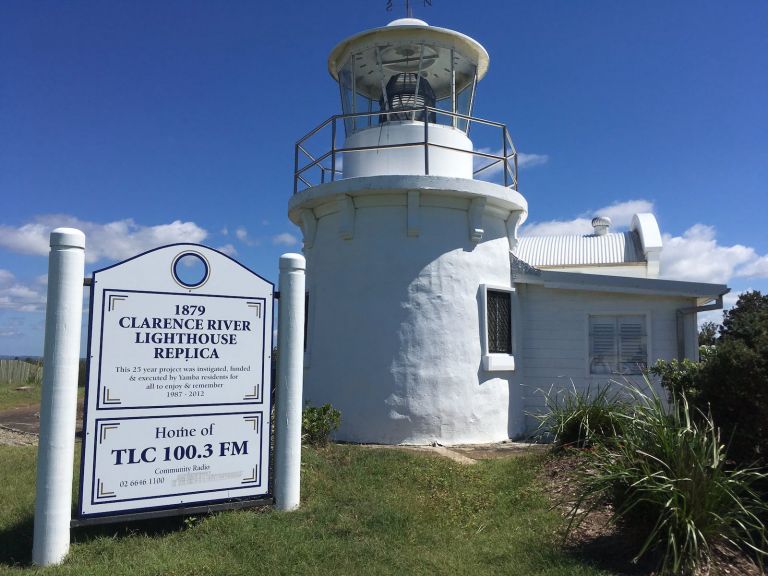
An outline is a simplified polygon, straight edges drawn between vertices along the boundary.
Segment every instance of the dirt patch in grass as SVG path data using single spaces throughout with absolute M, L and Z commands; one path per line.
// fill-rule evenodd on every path
M 612 512 L 610 505 L 604 505 L 596 509 L 570 531 L 564 544 L 569 552 L 587 563 L 622 576 L 658 576 L 656 559 L 650 557 L 641 559 L 637 564 L 630 562 L 642 545 L 638 537 L 622 530 L 611 522 Z M 565 538 L 567 524 L 565 518 L 576 498 L 577 492 L 577 471 L 583 459 L 577 452 L 561 454 L 552 454 L 546 460 L 542 470 L 542 481 L 546 483 L 555 507 L 561 512 L 564 522 L 560 537 Z M 720 546 L 715 548 L 711 565 L 702 568 L 695 576 L 763 576 L 767 573 L 741 552 Z
M 6 429 L 23 433 L 36 435 L 39 434 L 39 415 L 40 407 L 36 404 L 19 406 L 3 410 L 0 410 L 0 425 Z
M 36 438 L 39 434 L 40 424 L 40 407 L 36 404 L 20 406 L 0 411 L 0 445 L 19 444 L 14 440 L 23 437 L 31 437 L 35 439 L 34 442 L 24 442 L 27 444 L 32 443 L 37 444 Z M 82 432 L 83 404 L 82 401 L 78 401 L 76 424 L 76 436 L 80 436 Z
M 523 456 L 542 453 L 548 449 L 547 445 L 512 441 L 508 441 L 486 444 L 474 444 L 447 446 L 443 446 L 435 443 L 431 445 L 392 445 L 366 444 L 361 446 L 377 449 L 390 449 L 431 453 L 464 464 L 472 465 L 479 460 L 489 460 Z
M 474 444 L 453 446 L 449 449 L 474 460 L 481 460 L 512 457 L 527 455 L 534 453 L 541 453 L 548 449 L 548 446 L 541 444 L 511 441 L 512 440 L 489 444 Z

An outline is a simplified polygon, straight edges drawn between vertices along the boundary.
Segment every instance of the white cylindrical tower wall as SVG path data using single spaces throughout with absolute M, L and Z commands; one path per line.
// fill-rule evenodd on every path
M 427 164 L 431 175 L 448 176 L 471 179 L 473 175 L 472 143 L 464 132 L 455 128 L 429 123 L 426 133 L 423 121 L 389 123 L 357 132 L 346 138 L 345 148 L 375 148 L 374 149 L 343 153 L 343 178 L 383 175 L 425 174 Z M 417 145 L 394 148 L 377 148 L 383 146 L 393 146 L 404 143 Z M 435 145 L 426 150 L 424 144 L 418 145 L 426 141 Z
M 342 411 L 342 425 L 337 437 L 346 441 L 421 444 L 435 441 L 446 444 L 499 441 L 510 437 L 510 411 L 520 411 L 520 405 L 510 406 L 510 372 L 484 372 L 482 365 L 481 285 L 510 286 L 509 229 L 510 210 L 491 206 L 484 207 L 482 239 L 477 243 L 471 239 L 471 197 L 455 197 L 448 191 L 419 191 L 418 230 L 409 229 L 408 195 L 405 189 L 353 197 L 354 223 L 350 238 L 340 234 L 345 216 L 336 201 L 315 207 L 317 218 L 312 247 L 305 250 L 308 262 L 309 322 L 305 377 L 305 401 L 315 406 L 329 402 Z

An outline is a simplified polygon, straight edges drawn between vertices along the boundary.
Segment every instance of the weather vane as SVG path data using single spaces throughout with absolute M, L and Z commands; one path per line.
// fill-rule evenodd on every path
M 404 5 L 406 13 L 406 16 L 410 18 L 413 17 L 412 3 L 411 0 L 404 0 Z M 386 0 L 386 12 L 392 12 L 394 5 L 394 0 Z M 426 7 L 432 7 L 432 0 L 422 0 L 423 6 Z

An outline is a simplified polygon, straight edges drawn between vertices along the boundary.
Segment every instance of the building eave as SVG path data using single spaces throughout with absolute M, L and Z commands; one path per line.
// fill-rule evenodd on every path
M 541 285 L 545 288 L 601 292 L 605 292 L 660 296 L 673 296 L 695 298 L 698 305 L 717 299 L 731 291 L 727 285 L 672 280 L 591 274 L 538 269 L 530 266 L 512 255 L 513 283 Z

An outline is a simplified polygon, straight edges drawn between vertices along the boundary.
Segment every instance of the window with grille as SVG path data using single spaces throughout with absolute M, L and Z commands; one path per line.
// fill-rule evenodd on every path
M 646 317 L 641 315 L 613 316 L 602 315 L 589 317 L 590 347 L 590 374 L 639 374 L 647 368 L 647 350 Z
M 487 290 L 487 324 L 488 352 L 493 353 L 512 354 L 511 315 L 511 296 L 510 292 L 494 290 Z

